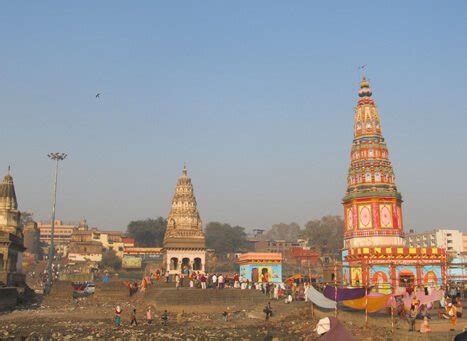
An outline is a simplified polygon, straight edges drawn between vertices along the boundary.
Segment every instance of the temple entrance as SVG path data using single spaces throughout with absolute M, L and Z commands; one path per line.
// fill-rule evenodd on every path
M 174 257 L 172 257 L 170 261 L 170 270 L 177 270 L 178 268 L 178 258 Z
M 188 258 L 183 258 L 182 261 L 182 265 L 181 269 L 183 274 L 188 274 L 191 268 L 190 263 L 190 259 Z
M 252 282 L 258 282 L 258 268 L 253 268 L 251 274 Z
M 193 270 L 198 271 L 202 269 L 202 262 L 200 258 L 195 258 L 194 261 L 193 266 Z
M 402 287 L 413 287 L 415 282 L 415 278 L 414 274 L 410 271 L 406 270 L 399 272 L 399 286 Z

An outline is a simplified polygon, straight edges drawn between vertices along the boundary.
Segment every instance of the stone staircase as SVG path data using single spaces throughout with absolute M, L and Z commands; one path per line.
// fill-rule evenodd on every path
M 172 284 L 169 288 L 150 286 L 143 295 L 145 303 L 153 304 L 160 309 L 177 310 L 188 312 L 196 312 L 201 309 L 205 309 L 209 307 L 209 311 L 217 311 L 221 312 L 226 310 L 228 306 L 230 311 L 249 309 L 258 306 L 262 307 L 267 303 L 268 299 L 265 295 L 258 291 L 254 290 L 226 289 L 208 289 L 204 290 L 195 288 L 193 289 L 188 288 L 174 289 Z

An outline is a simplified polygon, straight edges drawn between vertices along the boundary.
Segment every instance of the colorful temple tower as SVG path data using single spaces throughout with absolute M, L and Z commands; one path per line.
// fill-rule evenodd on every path
M 395 290 L 403 287 L 421 285 L 442 285 L 445 280 L 445 250 L 438 248 L 411 248 L 405 247 L 403 227 L 402 198 L 396 187 L 394 171 L 389 159 L 387 146 L 382 133 L 380 118 L 372 94 L 369 83 L 364 76 L 360 84 L 359 99 L 355 110 L 354 127 L 354 136 L 351 152 L 351 161 L 347 176 L 348 187 L 343 201 L 344 211 L 344 223 L 343 276 L 345 281 L 353 286 L 366 285 L 374 285 L 382 291 Z
M 206 250 L 205 245 L 205 236 L 202 229 L 202 222 L 197 208 L 197 204 L 191 179 L 187 174 L 186 166 L 184 166 L 181 177 L 178 179 L 174 195 L 170 212 L 167 219 L 167 228 L 165 234 L 163 243 L 164 253 L 164 263 L 168 272 L 172 274 L 191 271 L 196 271 L 205 272 L 205 267 Z
M 345 248 L 380 246 L 404 246 L 403 236 L 402 203 L 401 194 L 397 191 L 394 172 L 388 154 L 388 150 L 381 129 L 381 124 L 377 109 L 372 98 L 372 93 L 368 82 L 364 77 L 360 85 L 358 104 L 355 111 L 354 136 L 351 152 L 351 163 L 349 168 L 347 180 L 348 184 L 346 195 L 343 200 L 345 215 Z

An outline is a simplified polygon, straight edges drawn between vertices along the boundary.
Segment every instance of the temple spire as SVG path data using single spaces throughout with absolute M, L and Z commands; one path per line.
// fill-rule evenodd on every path
M 184 176 L 188 176 L 187 173 L 186 161 L 185 163 L 184 161 L 183 170 L 182 168 L 182 173 Z
M 402 198 L 396 187 L 394 171 L 390 161 L 387 146 L 381 130 L 380 118 L 374 101 L 372 97 L 372 92 L 368 80 L 363 76 L 358 93 L 359 99 L 355 109 L 354 130 L 354 138 L 351 151 L 351 157 L 347 180 L 348 184 L 346 194 L 343 200 L 345 217 L 345 239 L 346 247 L 357 247 L 377 245 L 390 246 L 398 246 L 403 245 L 403 239 Z
M 17 202 L 14 184 L 13 182 L 13 178 L 10 174 L 10 168 L 4 178 L 2 183 L 0 185 L 0 208 L 5 209 L 17 210 Z
M 370 97 L 372 96 L 372 92 L 368 81 L 367 80 L 365 76 L 364 77 L 363 75 L 362 80 L 360 83 L 360 87 L 359 94 L 358 92 L 359 97 Z

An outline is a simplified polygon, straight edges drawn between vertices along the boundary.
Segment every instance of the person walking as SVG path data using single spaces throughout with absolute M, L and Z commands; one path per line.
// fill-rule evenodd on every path
M 164 312 L 161 317 L 163 326 L 167 326 L 168 320 L 168 314 L 167 310 L 164 310 Z
M 122 310 L 120 306 L 118 305 L 117 304 L 115 311 L 115 315 L 114 320 L 115 326 L 120 327 L 121 323 L 121 316 Z
M 136 318 L 136 308 L 133 308 L 132 312 L 131 313 L 131 317 L 130 326 L 132 326 L 134 324 L 136 327 L 138 324 Z
M 219 289 L 223 289 L 224 287 L 224 281 L 225 281 L 223 276 L 221 273 L 218 278 L 218 285 Z
M 152 324 L 153 319 L 152 310 L 151 312 L 151 307 L 148 307 L 146 312 L 146 316 L 147 324 L 150 325 Z
M 272 312 L 273 314 L 271 304 L 269 301 L 268 303 L 263 310 L 263 311 L 265 314 L 265 319 L 266 321 L 269 320 L 270 317 L 272 317 Z
M 216 288 L 217 284 L 217 278 L 216 274 L 213 274 L 212 279 L 212 287 L 215 288 Z

